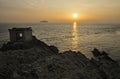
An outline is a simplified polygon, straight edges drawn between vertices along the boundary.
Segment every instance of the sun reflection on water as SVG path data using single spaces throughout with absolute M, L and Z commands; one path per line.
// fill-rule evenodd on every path
M 72 37 L 73 37 L 71 42 L 72 44 L 72 48 L 73 50 L 77 50 L 79 48 L 78 45 L 78 40 L 79 42 L 78 37 L 78 33 L 77 26 L 77 22 L 74 22 L 73 25 L 72 33 Z

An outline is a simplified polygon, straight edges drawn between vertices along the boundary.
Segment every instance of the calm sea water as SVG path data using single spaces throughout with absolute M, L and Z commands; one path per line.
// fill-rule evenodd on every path
M 74 22 L 75 23 L 48 23 L 30 24 L 0 24 L 0 45 L 1 45 L 6 42 L 9 41 L 9 34 L 8 29 L 12 28 L 13 27 L 32 27 L 33 31 L 33 35 L 34 35 L 39 39 L 43 41 L 49 45 L 54 45 L 58 47 L 61 52 L 67 50 L 71 50 L 80 51 L 88 57 L 91 57 L 91 52 L 95 47 L 102 51 L 103 50 L 109 53 L 110 56 L 116 59 L 119 59 L 120 55 L 120 25 L 118 24 L 78 24 Z

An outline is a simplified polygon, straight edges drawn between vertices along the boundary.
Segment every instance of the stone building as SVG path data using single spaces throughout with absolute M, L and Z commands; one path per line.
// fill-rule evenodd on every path
M 32 40 L 32 31 L 31 27 L 27 28 L 15 28 L 9 29 L 10 38 L 10 42 L 27 42 Z

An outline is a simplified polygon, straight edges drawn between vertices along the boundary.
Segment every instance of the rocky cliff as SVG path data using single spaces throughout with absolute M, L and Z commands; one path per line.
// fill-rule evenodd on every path
M 94 58 L 89 59 L 84 55 L 82 53 L 69 50 L 62 53 L 59 53 L 59 50 L 54 46 L 49 46 L 43 42 L 36 39 L 33 41 L 25 44 L 26 45 L 19 46 L 19 44 L 18 43 L 16 47 L 16 44 L 10 43 L 6 44 L 1 48 L 0 55 L 0 79 L 120 79 L 120 67 L 118 63 L 114 60 L 110 58 L 106 52 L 101 52 L 97 49 L 96 48 L 92 51 L 93 57 Z

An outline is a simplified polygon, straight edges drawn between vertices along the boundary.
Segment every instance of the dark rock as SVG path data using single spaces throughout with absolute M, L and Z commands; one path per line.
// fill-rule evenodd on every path
M 101 56 L 101 54 L 99 50 L 95 48 L 94 49 L 92 52 L 95 58 L 96 57 Z
M 49 46 L 51 50 L 57 54 L 59 53 L 59 51 L 57 47 L 53 46 Z
M 97 49 L 95 48 L 92 52 L 94 57 L 92 59 L 88 59 L 86 56 L 79 52 L 68 50 L 70 51 L 64 51 L 63 53 L 59 53 L 59 51 L 57 47 L 53 46 L 49 46 L 43 42 L 39 40 L 37 40 L 34 36 L 34 38 L 31 42 L 27 42 L 23 44 L 19 42 L 20 43 L 16 43 L 8 42 L 8 43 L 3 45 L 0 52 L 0 79 L 119 79 L 120 77 L 120 67 L 118 63 L 116 61 L 109 57 L 109 56 L 105 51 L 101 52 Z
M 100 71 L 106 75 L 102 75 L 108 79 L 119 79 L 120 76 L 118 76 L 120 74 L 120 66 L 119 65 L 118 62 L 115 61 L 115 60 L 114 60 L 108 56 L 108 54 L 106 52 L 102 52 L 102 53 L 100 52 L 98 52 L 102 54 L 96 57 L 96 58 L 92 58 L 91 61 L 93 64 L 97 66 L 99 71 Z M 97 49 L 98 50 L 98 49 Z M 97 58 L 97 59 L 96 59 Z

